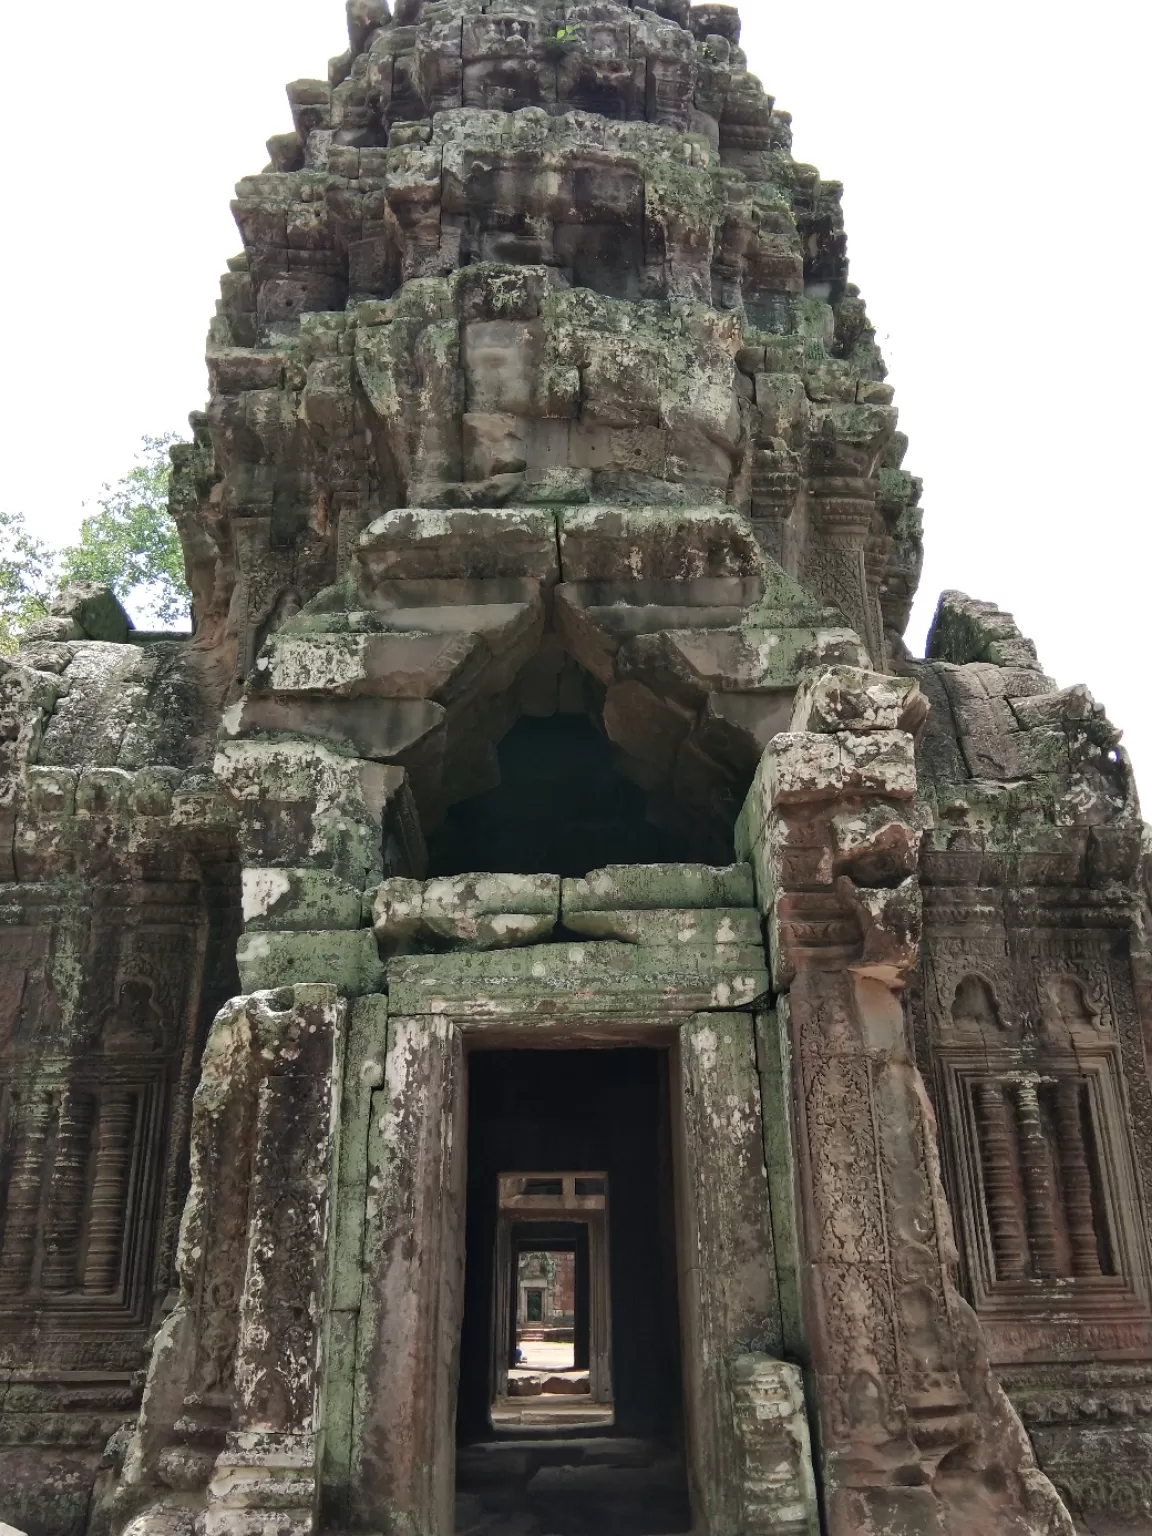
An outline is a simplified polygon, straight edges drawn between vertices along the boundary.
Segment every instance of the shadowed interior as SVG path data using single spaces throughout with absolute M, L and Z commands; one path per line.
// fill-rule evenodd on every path
M 453 806 L 441 827 L 429 837 L 429 873 L 436 876 L 491 869 L 521 874 L 552 873 L 575 878 L 606 864 L 690 861 L 698 856 L 688 827 L 662 828 L 647 819 L 648 795 L 619 771 L 611 743 L 587 715 L 557 715 L 546 719 L 521 718 L 498 745 L 500 784 Z M 703 851 L 720 864 L 731 860 L 731 849 L 709 847 Z
M 631 1049 L 474 1052 L 469 1058 L 469 1115 L 465 1301 L 458 1422 L 457 1529 L 565 1535 L 607 1531 L 626 1536 L 686 1530 L 691 1526 L 684 1469 L 667 1051 Z M 498 1176 L 505 1169 L 598 1169 L 607 1173 L 614 1423 L 607 1429 L 581 1428 L 577 1433 L 523 1425 L 494 1434 L 489 1415 Z

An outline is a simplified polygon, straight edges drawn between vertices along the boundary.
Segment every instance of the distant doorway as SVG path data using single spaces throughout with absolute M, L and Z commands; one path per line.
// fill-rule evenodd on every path
M 491 1425 L 496 1429 L 520 1426 L 608 1427 L 612 1422 L 610 1295 L 608 1256 L 607 1174 L 501 1174 L 498 1179 L 498 1219 L 494 1261 Z

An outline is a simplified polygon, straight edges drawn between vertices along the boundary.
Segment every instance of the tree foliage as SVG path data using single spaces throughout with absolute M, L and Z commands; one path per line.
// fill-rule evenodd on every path
M 12 653 L 16 648 L 19 636 L 27 624 L 45 614 L 55 581 L 56 552 L 43 541 L 29 534 L 23 513 L 0 510 L 0 653 Z
M 177 436 L 143 437 L 137 463 L 115 484 L 104 486 L 92 509 L 82 520 L 77 541 L 58 549 L 30 533 L 23 513 L 0 510 L 0 652 L 13 652 L 26 625 L 47 613 L 53 595 L 61 586 L 78 581 L 94 581 L 111 586 L 136 618 L 168 628 L 187 620 L 189 600 L 177 530 L 167 510 L 170 465 L 167 449 Z
M 187 617 L 189 596 L 184 577 L 183 559 L 177 531 L 167 507 L 170 466 L 168 448 L 177 438 L 174 434 L 143 438 L 138 463 L 114 485 L 104 485 L 95 510 L 82 519 L 78 541 L 61 551 L 60 578 L 64 584 L 83 580 L 112 585 L 122 602 L 137 594 L 139 605 L 162 626 L 170 626 Z

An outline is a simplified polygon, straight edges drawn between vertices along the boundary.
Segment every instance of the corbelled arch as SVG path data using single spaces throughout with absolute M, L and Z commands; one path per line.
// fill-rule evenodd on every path
M 339 752 L 402 768 L 426 833 L 436 830 L 449 807 L 498 783 L 496 747 L 523 714 L 585 713 L 614 747 L 622 773 L 645 791 L 656 824 L 679 820 L 689 842 L 721 862 L 757 761 L 770 738 L 787 724 L 800 669 L 807 660 L 852 664 L 864 659 L 861 642 L 829 612 L 810 602 L 761 551 L 750 522 L 725 507 L 630 507 L 574 505 L 496 509 L 401 509 L 379 518 L 359 539 L 345 583 L 324 593 L 270 636 L 225 727 L 232 740 L 319 739 Z

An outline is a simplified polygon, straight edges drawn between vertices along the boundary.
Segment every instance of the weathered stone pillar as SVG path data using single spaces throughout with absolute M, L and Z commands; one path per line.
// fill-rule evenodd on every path
M 454 1528 L 455 1442 L 455 1395 L 463 1287 L 464 1123 L 462 1046 L 459 1028 L 444 1016 L 391 1017 L 383 1086 L 373 1097 L 364 1252 L 365 1289 L 357 1340 L 356 1395 L 357 1442 L 353 1449 L 352 1508 L 354 1523 L 368 1530 L 451 1536 Z
M 1005 1097 L 1005 1085 L 996 1079 L 981 1082 L 976 1093 L 981 1160 L 996 1276 L 1000 1280 L 1022 1280 L 1028 1273 L 1028 1254 L 1026 1238 L 1017 1210 L 1016 1183 L 1012 1153 L 1015 1136 L 1015 1122 Z
M 801 574 L 804 587 L 837 607 L 865 643 L 875 666 L 883 664 L 882 620 L 876 594 L 869 582 L 867 555 L 876 507 L 876 468 L 896 426 L 896 411 L 889 405 L 833 401 L 813 402 L 807 416 L 809 476 L 808 481 L 808 528 Z
M 323 1488 L 322 1518 L 341 1528 L 348 1524 L 352 1491 L 354 1443 L 356 1348 L 365 1283 L 363 1260 L 366 1214 L 369 1191 L 369 1142 L 373 1135 L 373 1112 L 379 1113 L 378 1091 L 383 1083 L 387 1047 L 388 999 L 376 994 L 349 1003 L 348 1037 L 343 1059 L 343 1076 L 329 1260 L 329 1299 L 321 1397 Z
M 612 1401 L 613 1393 L 611 1374 L 611 1308 L 610 1263 L 608 1251 L 608 1228 L 603 1211 L 586 1226 L 588 1292 L 585 1303 L 588 1316 L 588 1365 L 590 1376 L 590 1393 L 593 1402 L 604 1403 Z
M 99 1102 L 95 1156 L 95 1169 L 90 1200 L 87 1247 L 84 1264 L 83 1289 L 86 1294 L 106 1294 L 115 1290 L 118 1284 L 124 1239 L 128 1182 L 131 1166 L 136 1115 L 136 1097 L 128 1090 L 112 1087 L 104 1089 Z
M 1059 1081 L 1056 1096 L 1056 1113 L 1059 1141 L 1059 1152 L 1073 1273 L 1078 1277 L 1096 1277 L 1102 1274 L 1095 1222 L 1092 1179 L 1083 1132 L 1083 1085 L 1079 1077 L 1065 1077 Z
M 61 1101 L 50 1192 L 42 1285 L 46 1292 L 68 1293 L 77 1286 L 80 1240 L 83 1224 L 86 1179 L 94 1110 L 92 1095 L 69 1086 Z
M 799 1370 L 780 1360 L 780 1324 L 752 1016 L 741 1012 L 696 1015 L 679 1030 L 683 1142 L 679 1149 L 684 1205 L 680 1227 L 680 1296 L 686 1334 L 685 1363 L 687 1394 L 700 1407 L 694 1418 L 696 1444 L 690 1447 L 698 1508 L 709 1536 L 766 1531 L 802 1534 L 816 1531 L 816 1505 Z
M 865 561 L 865 546 L 872 519 L 874 498 L 866 494 L 872 487 L 817 480 L 809 502 L 810 525 L 803 574 L 805 585 L 840 610 L 848 624 L 859 634 L 874 658 L 879 624 L 869 594 Z
M 116 1508 L 133 1536 L 169 1536 L 197 1515 L 201 1536 L 236 1536 L 274 1530 L 285 1536 L 300 1536 L 314 1529 L 317 1495 L 316 1375 L 326 1294 L 330 1149 L 338 1131 L 333 1083 L 339 1072 L 344 1005 L 331 985 L 305 985 L 235 1000 L 217 1017 L 207 1043 L 194 1102 L 191 1147 L 192 1177 L 179 1248 L 180 1300 L 155 1339 L 138 1426 L 127 1456 Z
M 0 1256 L 0 1298 L 18 1298 L 27 1290 L 32 1278 L 41 1205 L 43 1171 L 53 1112 L 52 1094 L 35 1090 L 20 1104 L 16 1118 L 16 1150 L 8 1188 Z
M 776 736 L 765 755 L 740 825 L 741 850 L 752 858 L 769 930 L 779 1018 L 790 1034 L 801 1196 L 802 1310 L 819 1422 L 828 1536 L 880 1536 L 899 1529 L 923 1536 L 969 1536 L 996 1531 L 1071 1536 L 1072 1525 L 1051 1485 L 1038 1471 L 1019 1423 L 988 1367 L 979 1326 L 956 1290 L 951 1226 L 938 1171 L 934 1116 L 906 1041 L 900 993 L 917 959 L 920 922 L 913 729 L 924 706 L 911 682 L 838 667 L 810 681 L 797 696 L 792 733 Z
M 256 1517 L 276 1518 L 279 1533 L 312 1531 L 318 1495 L 314 1397 L 326 1291 L 330 1148 L 334 1072 L 340 1045 L 333 1018 L 299 1020 L 274 1051 L 271 1070 L 257 1088 L 250 1171 L 245 1273 L 240 1297 L 235 1361 L 236 1421 L 213 1472 L 203 1536 L 227 1536 L 236 1530 L 240 1512 L 248 1530 Z

